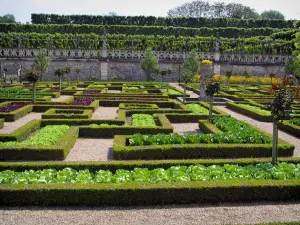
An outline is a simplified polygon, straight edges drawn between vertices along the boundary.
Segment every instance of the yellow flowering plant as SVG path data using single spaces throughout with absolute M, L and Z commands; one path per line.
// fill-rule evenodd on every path
M 202 59 L 201 64 L 206 65 L 211 65 L 214 63 L 212 61 L 208 60 L 203 60 Z

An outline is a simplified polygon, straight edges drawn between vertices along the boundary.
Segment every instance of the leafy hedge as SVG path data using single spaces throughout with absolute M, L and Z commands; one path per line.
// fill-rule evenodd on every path
M 6 122 L 11 122 L 15 121 L 33 111 L 33 105 L 27 105 L 23 107 L 11 112 L 6 113 L 4 112 L 0 112 L 0 118 L 4 118 Z M 10 104 L 10 102 L 7 103 Z
M 58 108 L 60 109 L 55 109 L 51 108 L 44 113 L 42 115 L 42 119 L 90 119 L 92 116 L 93 111 L 92 110 L 80 109 L 64 109 Z
M 1 130 L 4 126 L 4 119 L 0 119 L 0 128 Z
M 222 18 L 209 18 L 199 17 L 195 18 L 189 17 L 164 17 L 142 16 L 103 16 L 99 15 L 95 16 L 89 15 L 68 15 L 46 14 L 31 14 L 32 23 L 35 24 L 95 24 L 118 25 L 125 25 L 154 26 L 159 26 L 202 27 L 241 27 L 248 28 L 255 27 L 259 28 L 262 27 L 285 28 L 293 28 L 293 20 L 284 20 L 262 19 L 255 20 L 253 19 L 244 19 Z
M 185 204 L 209 202 L 225 202 L 248 201 L 288 201 L 300 199 L 300 189 L 299 180 L 282 180 L 275 181 L 271 180 L 259 181 L 231 181 L 209 182 L 184 182 L 147 184 L 143 183 L 107 184 L 42 184 L 20 185 L 0 185 L 0 204 L 3 205 L 64 205 L 91 205 L 131 205 L 174 204 Z
M 278 123 L 278 127 L 279 129 L 291 134 L 295 136 L 300 137 L 300 126 L 296 125 L 292 123 L 288 120 L 283 120 L 285 121 L 281 121 Z
M 52 34 L 56 33 L 65 34 L 89 34 L 93 33 L 98 35 L 102 35 L 105 29 L 109 34 L 143 35 L 162 35 L 167 36 L 171 35 L 180 36 L 201 36 L 206 37 L 215 36 L 217 32 L 220 37 L 233 38 L 237 36 L 244 38 L 248 38 L 258 36 L 269 36 L 275 33 L 284 32 L 291 32 L 286 34 L 295 35 L 295 29 L 275 28 L 266 27 L 260 28 L 252 28 L 222 27 L 218 27 L 216 26 L 211 28 L 207 27 L 199 27 L 195 28 L 183 27 L 174 27 L 170 26 L 166 27 L 162 26 L 146 26 L 124 25 L 82 25 L 66 24 L 62 25 L 58 24 L 45 25 L 27 24 L 0 24 L 0 30 L 5 33 L 10 33 L 14 32 L 19 33 L 29 33 Z M 278 35 L 276 35 L 271 37 L 282 37 Z M 291 38 L 287 39 L 291 41 Z

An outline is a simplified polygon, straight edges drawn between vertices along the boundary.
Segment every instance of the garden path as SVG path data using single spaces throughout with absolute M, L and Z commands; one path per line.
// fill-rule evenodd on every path
M 243 115 L 229 109 L 224 106 L 216 106 L 220 109 L 226 112 L 237 119 L 244 121 L 268 133 L 272 134 L 273 132 L 273 127 L 272 123 L 258 121 L 249 117 Z M 287 133 L 283 131 L 279 130 L 278 134 L 279 138 L 280 138 L 287 142 L 295 145 L 294 156 L 295 157 L 300 157 L 300 139 Z
M 54 102 L 60 102 L 64 101 L 71 96 L 63 95 L 62 95 L 58 98 L 52 98 L 51 101 Z
M 200 133 L 201 132 L 198 126 L 198 123 L 172 123 L 172 125 L 174 128 L 174 133 L 180 133 L 189 134 L 193 134 Z
M 52 207 L 2 207 L 0 210 L 1 223 L 8 225 L 17 225 L 46 224 L 50 225 L 55 224 L 65 225 L 70 224 L 98 224 L 121 225 L 125 224 L 136 225 L 148 225 L 152 224 L 161 225 L 179 225 L 186 224 L 193 225 L 228 224 L 250 224 L 270 222 L 283 222 L 300 221 L 300 206 L 299 202 L 292 203 L 268 202 L 262 202 L 258 203 L 253 203 L 243 204 L 239 203 L 223 204 L 187 205 L 152 206 L 140 207 Z
M 112 160 L 112 153 L 113 139 L 97 138 L 79 138 L 69 153 L 64 161 L 103 161 Z
M 93 119 L 116 119 L 118 116 L 118 112 L 117 114 L 118 108 L 119 107 L 103 107 L 101 106 L 93 113 L 92 118 Z
M 13 122 L 4 122 L 4 126 L 3 129 L 0 129 L 0 133 L 4 133 L 7 134 L 12 132 L 31 121 L 31 120 L 36 119 L 38 120 L 42 118 L 41 117 L 42 113 L 38 113 L 32 112 Z

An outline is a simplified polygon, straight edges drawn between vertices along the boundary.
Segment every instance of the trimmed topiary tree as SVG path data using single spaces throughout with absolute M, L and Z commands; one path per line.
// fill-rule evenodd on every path
M 33 84 L 33 103 L 36 103 L 36 84 L 39 79 L 40 73 L 40 72 L 35 64 L 34 64 L 30 67 L 32 68 L 25 73 L 26 78 L 29 82 Z
M 64 78 L 65 73 L 65 69 L 61 68 L 57 68 L 54 73 L 54 75 L 58 77 L 59 79 L 59 89 L 61 92 L 61 83 L 63 76 Z
M 209 121 L 212 122 L 212 116 L 213 100 L 214 94 L 218 93 L 220 90 L 220 84 L 218 82 L 214 82 L 210 81 L 206 86 L 206 88 L 205 92 L 208 97 L 209 95 L 209 101 L 210 105 L 209 112 Z

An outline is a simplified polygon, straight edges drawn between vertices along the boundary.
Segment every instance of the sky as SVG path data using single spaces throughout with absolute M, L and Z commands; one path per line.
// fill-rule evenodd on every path
M 102 15 L 107 14 L 110 12 L 114 12 L 119 15 L 130 16 L 138 15 L 153 16 L 167 16 L 167 12 L 171 9 L 184 3 L 194 1 L 192 0 L 0 0 L 0 16 L 9 13 L 14 15 L 17 21 L 22 23 L 31 22 L 31 13 L 65 14 L 66 15 L 76 14 L 95 15 Z M 286 1 L 278 0 L 219 0 L 227 3 L 234 2 L 249 6 L 260 13 L 265 10 L 277 10 L 283 13 L 287 19 L 300 19 L 300 0 L 284 0 Z M 216 1 L 208 1 L 212 3 Z

